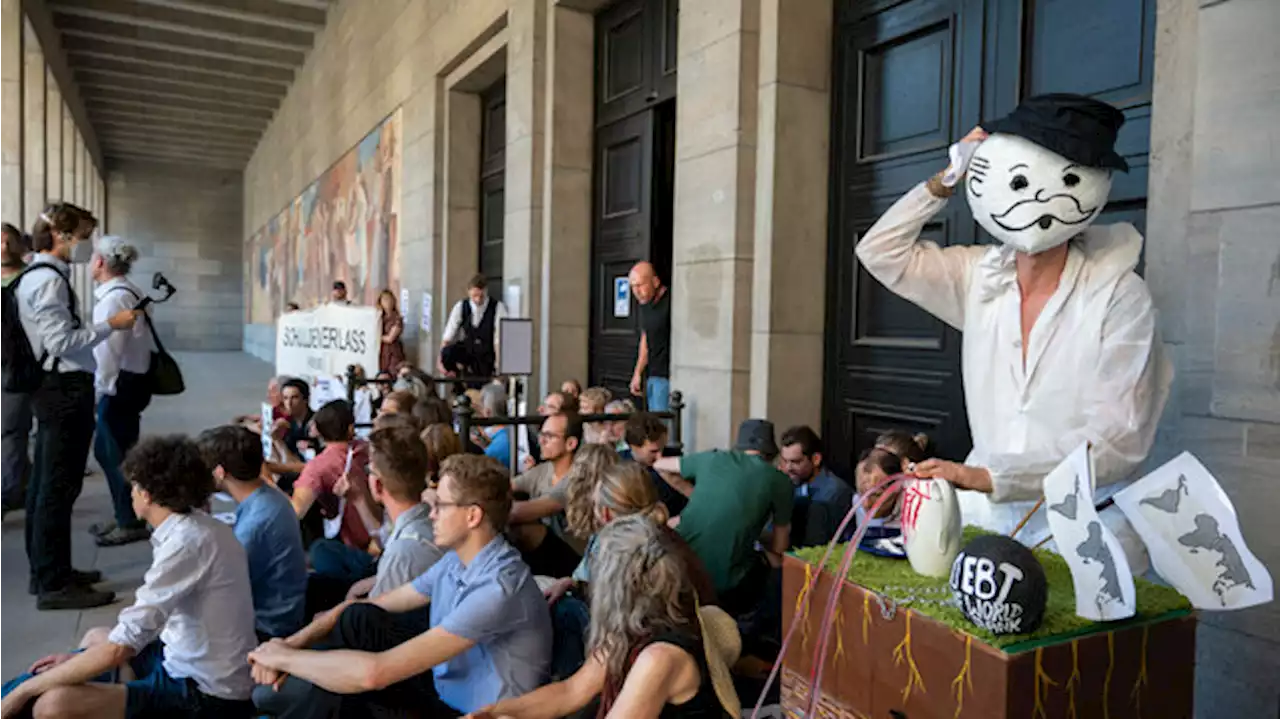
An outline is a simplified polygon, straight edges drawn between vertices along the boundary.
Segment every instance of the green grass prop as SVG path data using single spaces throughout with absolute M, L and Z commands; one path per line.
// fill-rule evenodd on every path
M 906 559 L 892 559 L 859 552 L 853 561 L 849 577 L 855 584 L 892 599 L 902 608 L 909 608 L 1010 654 L 1088 634 L 1144 623 L 1175 612 L 1180 614 L 1190 610 L 1190 602 L 1175 590 L 1135 577 L 1137 615 L 1131 619 L 1115 622 L 1096 622 L 1076 616 L 1073 583 L 1068 565 L 1061 555 L 1039 548 L 1033 552 L 1043 567 L 1048 585 L 1047 605 L 1042 626 L 1030 634 L 996 636 L 970 623 L 958 608 L 938 601 L 950 598 L 948 579 L 928 577 L 915 573 Z M 793 551 L 793 556 L 810 565 L 818 565 L 826 547 L 811 547 Z M 839 544 L 832 553 L 825 570 L 833 574 L 839 570 L 845 544 Z M 973 527 L 965 527 L 963 544 L 987 531 Z M 825 601 L 825 594 L 818 594 L 812 601 Z M 873 611 L 879 611 L 872 600 Z

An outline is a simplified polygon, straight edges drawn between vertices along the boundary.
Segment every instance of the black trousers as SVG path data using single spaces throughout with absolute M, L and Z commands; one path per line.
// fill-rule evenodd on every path
M 487 353 L 480 353 L 473 351 L 466 341 L 459 341 L 441 348 L 441 364 L 449 371 L 461 376 L 492 377 L 496 367 L 496 359 L 491 350 Z M 471 382 L 469 386 L 478 383 Z
M 452 719 L 461 716 L 460 712 L 441 701 L 434 688 L 433 675 L 428 671 L 381 690 L 359 694 L 336 694 L 294 677 L 287 677 L 277 692 L 269 686 L 256 686 L 252 699 L 260 712 L 283 719 L 346 719 L 350 717 Z M 329 638 L 317 649 L 348 649 L 373 652 L 387 651 L 429 630 L 429 620 L 426 608 L 403 614 L 393 614 L 372 604 L 353 604 L 344 611 Z
M 25 544 L 31 572 L 41 593 L 63 589 L 70 582 L 71 562 L 71 518 L 73 506 L 83 486 L 84 472 L 95 426 L 95 412 L 93 375 L 85 371 L 47 374 L 42 384 L 32 395 L 33 414 L 38 423 L 31 479 L 26 498 Z

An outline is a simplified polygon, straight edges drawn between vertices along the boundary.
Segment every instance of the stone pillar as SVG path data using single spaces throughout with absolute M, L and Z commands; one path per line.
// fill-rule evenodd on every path
M 441 322 L 435 338 L 436 352 L 441 343 L 440 335 L 453 304 L 465 296 L 469 278 L 478 271 L 480 170 L 481 150 L 481 101 L 479 95 L 464 90 L 450 89 L 445 92 L 445 130 L 443 172 L 446 179 L 443 197 L 443 240 L 441 246 L 440 296 L 435 300 L 440 303 L 437 313 Z M 488 289 L 494 297 L 501 298 L 503 288 L 494 286 Z
M 696 450 L 729 446 L 738 424 L 749 411 L 754 239 L 760 0 L 728 0 L 720 2 L 691 2 L 682 4 L 679 21 L 672 297 L 673 389 L 684 392 L 687 404 L 685 445 Z
M 547 128 L 542 266 L 546 279 L 542 286 L 540 334 L 539 386 L 546 389 L 566 377 L 587 377 L 590 312 L 592 165 L 593 122 L 594 18 L 589 14 L 558 5 L 549 9 L 547 31 L 546 124 Z
M 8 222 L 21 222 L 23 201 L 23 129 L 24 118 L 23 105 L 23 19 L 20 0 L 3 0 L 0 4 L 0 104 L 5 109 L 0 115 L 0 134 L 2 138 L 2 148 L 0 160 L 0 184 L 4 188 L 0 194 L 0 215 Z
M 46 155 L 46 200 L 61 200 L 63 192 L 63 171 L 62 136 L 64 106 L 59 88 L 51 72 L 46 69 L 46 122 L 45 129 Z
M 24 139 L 24 157 L 23 208 L 21 218 L 22 227 L 29 230 L 48 198 L 46 187 L 46 120 L 45 116 L 47 95 L 46 86 L 46 67 L 43 53 L 30 26 L 24 23 L 24 78 L 23 89 Z
M 439 237 L 438 205 L 433 199 L 439 188 L 435 175 L 434 127 L 436 82 L 428 82 L 417 88 L 404 103 L 402 118 L 402 183 L 400 207 L 398 260 L 400 286 L 410 292 L 410 312 L 406 318 L 405 345 L 407 349 L 416 349 L 411 360 L 428 372 L 434 371 L 434 356 L 430 344 L 441 328 L 433 317 L 431 334 L 421 331 L 422 294 L 436 291 L 438 284 L 433 280 L 438 264 L 433 252 Z M 433 294 L 434 303 L 439 304 L 440 298 Z
M 513 316 L 533 318 L 537 327 L 547 325 L 542 296 L 545 269 L 543 265 L 543 217 L 546 105 L 546 40 L 548 0 L 528 0 L 512 4 L 508 14 L 506 149 L 504 245 L 504 298 Z M 545 370 L 537 366 L 542 353 L 539 337 L 535 332 L 534 344 L 535 372 L 530 382 L 529 397 L 537 396 L 543 389 L 539 378 Z
M 63 199 L 68 202 L 75 203 L 76 187 L 76 127 L 70 109 L 65 105 L 65 97 L 62 102 L 61 120 L 62 124 L 61 128 L 62 186 Z
M 830 0 L 807 0 L 798 4 L 787 0 L 760 0 L 759 118 L 756 171 L 750 415 L 771 418 L 780 429 L 798 423 L 820 428 L 822 404 L 829 146 L 832 9 Z

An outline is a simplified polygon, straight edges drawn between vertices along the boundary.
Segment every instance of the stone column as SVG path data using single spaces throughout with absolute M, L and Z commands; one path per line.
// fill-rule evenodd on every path
M 4 108 L 0 130 L 3 139 L 0 178 L 3 190 L 0 194 L 0 215 L 8 222 L 21 222 L 23 201 L 23 133 L 24 114 L 23 109 L 23 19 L 20 0 L 4 0 L 0 5 L 0 104 Z
M 787 0 L 761 0 L 758 144 L 757 148 L 750 414 L 773 419 L 780 431 L 793 423 L 820 427 L 822 404 L 829 146 L 832 9 L 830 0 L 807 0 L 798 4 Z
M 672 335 L 673 389 L 683 391 L 688 402 L 685 445 L 695 450 L 730 446 L 737 424 L 749 414 L 756 167 L 756 141 L 760 0 L 727 0 L 719 2 L 690 2 L 682 5 L 679 22 L 672 298 Z
M 441 323 L 435 334 L 436 352 L 442 341 L 440 337 L 453 304 L 465 296 L 467 282 L 478 270 L 480 165 L 481 153 L 481 101 L 479 95 L 467 91 L 451 89 L 445 91 L 445 140 L 443 144 L 443 173 L 445 177 L 443 199 L 443 240 L 440 244 L 440 292 L 435 301 L 439 304 L 436 313 Z M 502 287 L 489 287 L 492 296 L 501 298 Z
M 61 200 L 63 192 L 63 173 L 62 136 L 64 106 L 59 88 L 51 72 L 46 69 L 46 118 L 45 131 L 46 153 L 46 200 Z
M 75 203 L 76 189 L 76 128 L 70 109 L 65 105 L 65 97 L 62 102 L 61 120 L 62 124 L 61 129 L 62 187 L 63 199 L 68 202 Z
M 24 157 L 23 208 L 21 218 L 22 227 L 28 231 L 47 200 L 46 183 L 46 70 L 44 55 L 29 26 L 24 23 L 24 81 L 23 85 Z
M 549 9 L 547 31 L 546 125 L 547 131 L 543 219 L 543 249 L 541 263 L 546 279 L 542 286 L 538 385 L 546 389 L 569 377 L 586 378 L 588 373 L 588 343 L 590 316 L 591 236 L 594 40 L 594 17 L 587 13 L 557 5 Z
M 542 296 L 545 269 L 543 265 L 543 217 L 546 105 L 546 41 L 548 0 L 529 0 L 512 4 L 508 14 L 506 149 L 504 247 L 504 298 L 513 316 L 533 318 L 537 327 L 547 324 Z M 535 332 L 534 342 L 535 372 L 530 382 L 529 396 L 537 396 L 542 387 L 538 379 L 545 370 L 537 366 L 541 353 L 539 337 Z

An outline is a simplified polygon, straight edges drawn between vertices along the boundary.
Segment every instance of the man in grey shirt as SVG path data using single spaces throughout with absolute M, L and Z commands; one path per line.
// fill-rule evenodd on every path
M 105 605 L 115 600 L 112 592 L 94 590 L 91 584 L 102 579 L 100 572 L 78 572 L 71 567 L 71 515 L 74 502 L 81 490 L 95 423 L 94 355 L 92 349 L 115 331 L 134 327 L 137 310 L 123 310 L 95 325 L 85 326 L 76 312 L 76 298 L 69 281 L 70 263 L 87 261 L 93 252 L 88 238 L 98 223 L 88 211 L 61 202 L 44 210 L 32 231 L 32 244 L 37 253 L 27 268 L 13 281 L 21 324 L 33 351 L 47 373 L 31 396 L 33 412 L 38 424 L 31 478 L 26 497 L 26 548 L 31 573 L 30 592 L 39 594 L 38 609 L 79 609 Z
M 412 428 L 396 426 L 376 430 L 370 435 L 369 442 L 371 450 L 369 483 L 372 496 L 385 509 L 391 528 L 378 562 L 375 576 L 364 579 L 353 585 L 347 595 L 348 599 L 354 599 L 367 594 L 371 600 L 408 583 L 425 572 L 443 556 L 443 552 L 434 542 L 429 507 L 421 502 L 429 461 L 425 444 Z

